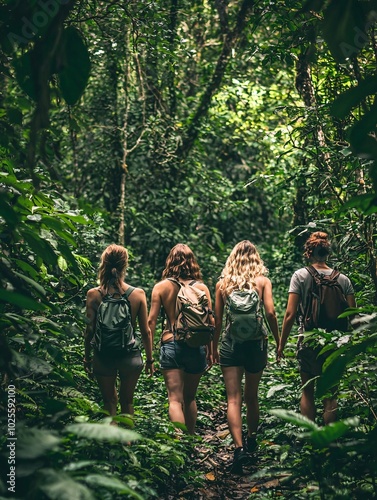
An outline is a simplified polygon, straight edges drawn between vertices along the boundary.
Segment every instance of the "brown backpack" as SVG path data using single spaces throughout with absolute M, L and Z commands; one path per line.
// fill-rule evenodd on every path
M 167 278 L 172 282 L 178 285 L 179 289 L 176 300 L 176 319 L 172 328 L 175 340 L 185 342 L 191 347 L 198 347 L 202 345 L 206 345 L 210 343 L 212 339 L 214 331 L 214 327 L 211 320 L 213 313 L 208 304 L 208 299 L 205 292 L 194 286 L 195 280 L 187 284 L 185 284 L 173 278 Z
M 340 272 L 334 269 L 330 275 L 325 275 L 319 272 L 312 266 L 305 267 L 312 278 L 312 284 L 303 313 L 303 323 L 306 331 L 318 328 L 322 328 L 329 332 L 334 330 L 345 331 L 349 330 L 349 325 L 348 318 L 339 318 L 339 316 L 349 307 L 346 298 L 340 285 L 338 279 Z

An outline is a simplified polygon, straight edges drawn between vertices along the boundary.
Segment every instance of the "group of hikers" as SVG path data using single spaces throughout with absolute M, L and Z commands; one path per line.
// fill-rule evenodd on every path
M 348 277 L 332 269 L 326 262 L 332 250 L 327 232 L 314 232 L 306 241 L 304 254 L 310 265 L 297 270 L 291 278 L 287 306 L 280 334 L 274 304 L 271 281 L 267 276 L 267 271 L 255 245 L 247 240 L 239 242 L 230 253 L 216 285 L 215 305 L 213 315 L 210 291 L 203 282 L 200 267 L 192 250 L 186 244 L 177 244 L 169 252 L 161 280 L 153 287 L 149 315 L 145 290 L 130 286 L 125 280 L 128 261 L 127 248 L 114 244 L 107 247 L 101 257 L 98 276 L 100 285 L 89 290 L 86 297 L 87 327 L 85 333 L 84 369 L 96 378 L 104 403 L 104 409 L 112 416 L 116 415 L 118 403 L 117 379 L 119 375 L 119 400 L 121 413 L 133 415 L 133 399 L 137 381 L 144 367 L 147 374 L 154 374 L 153 341 L 161 311 L 163 311 L 164 323 L 160 344 L 159 363 L 167 389 L 170 421 L 183 423 L 190 434 L 194 434 L 197 417 L 196 394 L 201 376 L 213 364 L 218 363 L 222 371 L 227 397 L 227 421 L 234 445 L 232 472 L 242 472 L 242 465 L 257 448 L 257 434 L 259 419 L 258 388 L 263 371 L 267 364 L 267 326 L 276 342 L 276 360 L 280 362 L 289 335 L 294 324 L 298 320 L 299 333 L 297 357 L 301 379 L 303 385 L 300 406 L 301 413 L 311 420 L 315 419 L 314 378 L 321 374 L 324 358 L 330 354 L 319 354 L 322 349 L 306 342 L 304 332 L 310 327 L 308 304 L 312 305 L 313 286 L 322 279 L 336 285 L 343 297 L 344 307 L 355 307 L 354 289 Z M 211 335 L 202 341 L 192 335 L 191 342 L 181 333 L 189 330 L 183 311 L 191 306 L 182 306 L 182 292 L 194 292 L 199 300 L 209 328 L 202 328 L 201 333 L 210 329 Z M 334 391 L 331 397 L 324 399 L 324 423 L 328 424 L 336 419 L 336 396 Z M 242 400 L 246 403 L 247 436 L 243 441 L 242 426 Z M 120 325 L 123 321 L 126 325 L 122 330 L 122 346 L 114 350 L 119 328 L 114 328 L 115 324 Z M 144 364 L 136 332 L 136 325 L 140 331 L 146 359 Z M 319 326 L 331 331 L 338 327 L 325 319 Z M 254 310 L 254 316 L 246 314 L 247 310 Z

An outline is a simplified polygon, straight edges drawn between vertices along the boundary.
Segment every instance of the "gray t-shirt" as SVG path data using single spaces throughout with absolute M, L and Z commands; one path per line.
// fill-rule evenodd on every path
M 311 289 L 312 283 L 312 277 L 306 268 L 301 268 L 294 273 L 291 279 L 289 290 L 289 293 L 295 293 L 299 295 L 301 304 L 306 304 L 307 297 Z M 339 274 L 338 281 L 342 289 L 345 296 L 354 294 L 354 290 L 351 282 L 349 278 L 343 274 Z M 324 269 L 320 271 L 320 274 L 329 275 L 332 273 L 333 269 Z

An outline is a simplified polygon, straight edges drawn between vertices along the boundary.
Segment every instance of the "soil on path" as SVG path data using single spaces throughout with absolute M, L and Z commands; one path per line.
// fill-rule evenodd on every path
M 262 451 L 269 443 L 262 442 L 258 450 L 254 453 L 243 467 L 243 474 L 235 474 L 230 471 L 234 448 L 231 441 L 227 424 L 225 420 L 226 408 L 222 407 L 216 413 L 207 415 L 212 422 L 216 422 L 214 430 L 206 435 L 205 430 L 198 428 L 198 433 L 202 438 L 202 444 L 195 446 L 191 459 L 195 462 L 195 467 L 198 477 L 204 478 L 204 484 L 200 487 L 187 485 L 177 477 L 161 500 L 181 500 L 185 499 L 196 500 L 212 499 L 221 500 L 233 500 L 254 498 L 283 497 L 283 488 L 280 482 L 284 476 L 271 478 L 271 475 L 257 474 L 267 466 L 271 459 Z

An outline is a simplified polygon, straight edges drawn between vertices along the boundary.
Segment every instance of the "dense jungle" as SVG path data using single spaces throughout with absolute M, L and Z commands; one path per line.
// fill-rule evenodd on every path
M 377 0 L 2 0 L 0 4 L 0 381 L 1 461 L 0 498 L 70 500 L 115 499 L 246 499 L 251 498 L 324 499 L 377 498 L 377 265 L 376 234 L 377 192 L 377 23 Z M 201 379 L 198 394 L 198 423 L 196 436 L 180 433 L 168 419 L 166 391 L 158 362 L 159 329 L 155 339 L 155 375 L 140 377 L 135 396 L 135 416 L 118 415 L 118 427 L 110 425 L 96 383 L 83 371 L 86 290 L 96 285 L 99 256 L 110 242 L 126 246 L 130 255 L 127 281 L 146 290 L 148 301 L 154 284 L 160 280 L 167 253 L 177 242 L 186 243 L 194 250 L 213 298 L 215 286 L 229 252 L 236 243 L 246 238 L 255 243 L 269 271 L 280 328 L 284 314 L 292 272 L 303 265 L 303 242 L 316 229 L 328 232 L 334 245 L 330 263 L 352 278 L 358 307 L 351 334 L 317 332 L 320 343 L 335 350 L 317 383 L 317 401 L 336 385 L 340 394 L 338 420 L 329 426 L 303 418 L 299 412 L 300 382 L 295 358 L 296 334 L 291 333 L 283 362 L 277 365 L 271 337 L 268 363 L 260 387 L 261 418 L 258 457 L 241 478 L 228 473 L 233 447 L 226 421 L 225 387 L 219 366 L 213 366 Z

